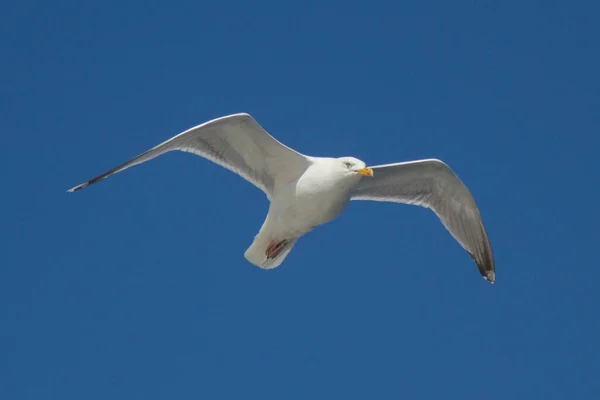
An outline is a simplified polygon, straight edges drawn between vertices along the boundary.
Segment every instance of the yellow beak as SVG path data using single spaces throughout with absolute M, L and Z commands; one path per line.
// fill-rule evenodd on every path
M 369 177 L 372 177 L 373 175 L 374 174 L 372 169 L 368 167 L 366 167 L 364 168 L 356 171 L 356 172 L 361 175 Z

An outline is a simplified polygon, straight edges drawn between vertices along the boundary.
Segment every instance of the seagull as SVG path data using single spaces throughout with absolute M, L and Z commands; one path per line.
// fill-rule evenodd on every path
M 392 202 L 416 205 L 431 209 L 454 238 L 474 260 L 482 277 L 493 284 L 495 280 L 495 265 L 491 246 L 478 209 L 470 192 L 453 171 L 441 160 L 427 159 L 367 167 L 363 161 L 353 157 L 328 158 L 303 155 L 279 142 L 260 126 L 252 116 L 245 112 L 217 118 L 187 130 L 135 157 L 69 190 L 75 192 L 131 167 L 145 162 L 170 151 L 176 150 L 192 153 L 207 159 L 241 176 L 262 190 L 271 202 L 265 221 L 244 255 L 249 262 L 264 269 L 274 269 L 282 263 L 294 246 L 298 239 L 318 226 L 333 220 L 341 214 L 351 200 L 366 200 Z

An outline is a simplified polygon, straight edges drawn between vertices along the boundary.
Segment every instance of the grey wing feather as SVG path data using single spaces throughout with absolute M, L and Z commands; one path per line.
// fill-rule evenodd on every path
M 352 200 L 367 200 L 397 202 L 417 205 L 431 209 L 439 217 L 443 224 L 452 235 L 471 256 L 477 265 L 482 276 L 493 283 L 495 279 L 495 265 L 491 246 L 478 209 L 474 200 L 468 189 L 450 168 L 440 160 L 430 159 L 384 165 L 372 167 L 374 173 L 372 178 L 362 178 L 355 188 L 352 194 Z
M 290 180 L 301 174 L 308 165 L 309 161 L 307 157 L 293 150 L 279 142 L 270 135 L 248 114 L 242 113 L 218 118 L 192 128 L 174 137 L 130 160 L 69 190 L 70 193 L 79 190 L 135 165 L 141 164 L 167 152 L 177 150 L 192 153 L 208 159 L 240 175 L 261 189 L 270 198 L 276 185 L 281 182 Z

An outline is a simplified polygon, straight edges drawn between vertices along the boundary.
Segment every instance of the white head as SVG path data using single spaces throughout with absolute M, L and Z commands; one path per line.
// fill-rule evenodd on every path
M 356 158 L 352 157 L 343 157 L 335 159 L 335 163 L 338 170 L 342 173 L 347 176 L 352 176 L 358 178 L 361 176 L 372 177 L 373 175 L 373 169 L 366 167 L 366 164 L 362 161 Z

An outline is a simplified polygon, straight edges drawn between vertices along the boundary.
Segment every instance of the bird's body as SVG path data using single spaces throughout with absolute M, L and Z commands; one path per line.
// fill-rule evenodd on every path
M 311 157 L 309 165 L 298 177 L 288 182 L 281 184 L 274 192 L 266 219 L 253 244 L 245 254 L 246 258 L 255 265 L 270 269 L 280 265 L 289 251 L 285 254 L 281 254 L 275 259 L 269 260 L 262 248 L 273 242 L 288 241 L 290 251 L 296 240 L 316 227 L 332 220 L 340 215 L 350 201 L 350 191 L 353 185 L 360 179 L 360 175 L 348 177 L 348 179 L 336 179 L 337 175 L 328 173 L 329 167 L 333 164 L 335 159 Z M 257 251 L 253 252 L 256 247 Z
M 191 152 L 211 160 L 239 174 L 263 190 L 271 202 L 265 221 L 244 255 L 250 262 L 265 269 L 275 268 L 283 262 L 299 238 L 313 229 L 338 217 L 346 207 L 350 200 L 367 200 L 399 202 L 424 206 L 432 209 L 455 238 L 475 260 L 483 277 L 491 282 L 495 280 L 494 263 L 490 245 L 477 208 L 468 190 L 447 165 L 438 160 L 422 160 L 367 168 L 364 162 L 352 157 L 333 158 L 311 157 L 298 153 L 275 140 L 248 114 L 235 114 L 207 122 L 180 134 L 133 159 L 70 190 L 76 191 L 132 166 L 147 161 L 168 151 L 177 150 Z
M 283 184 L 275 193 L 268 213 L 281 220 L 281 224 L 286 225 L 288 229 L 300 235 L 308 232 L 317 226 L 330 221 L 339 215 L 344 209 L 350 200 L 350 191 L 353 185 L 360 179 L 360 175 L 352 176 L 345 180 L 339 179 L 333 174 L 328 174 L 328 167 L 335 159 L 319 158 L 313 158 L 312 164 L 296 179 L 288 183 Z

